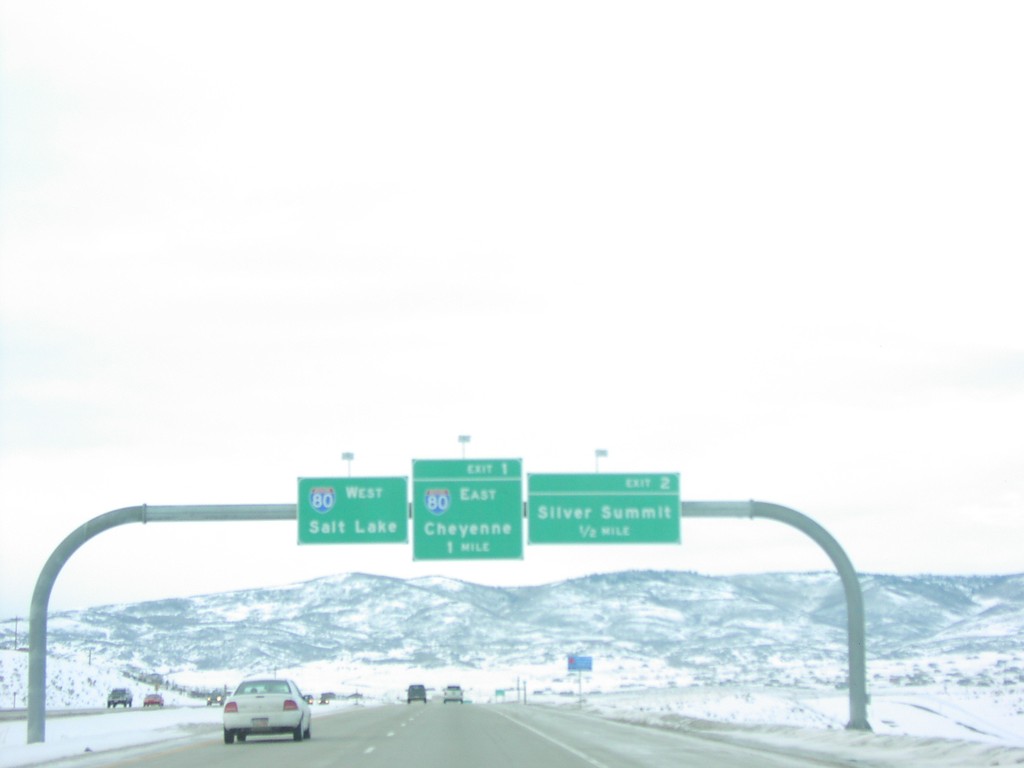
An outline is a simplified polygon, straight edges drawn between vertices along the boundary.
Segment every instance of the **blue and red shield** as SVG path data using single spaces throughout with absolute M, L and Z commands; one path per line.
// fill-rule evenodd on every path
M 428 511 L 435 515 L 439 516 L 445 513 L 450 505 L 450 493 L 448 489 L 428 489 L 425 493 L 425 504 Z
M 320 514 L 326 514 L 333 508 L 336 498 L 336 493 L 334 487 L 312 487 L 309 492 L 309 503 L 313 510 Z

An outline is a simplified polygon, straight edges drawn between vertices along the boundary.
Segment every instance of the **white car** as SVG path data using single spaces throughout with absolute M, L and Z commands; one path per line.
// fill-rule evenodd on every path
M 459 685 L 449 685 L 444 689 L 443 696 L 443 703 L 454 702 L 463 703 L 463 691 Z
M 223 710 L 224 744 L 232 744 L 237 736 L 240 742 L 250 735 L 291 733 L 295 742 L 310 738 L 311 722 L 311 711 L 306 699 L 293 681 L 282 679 L 251 679 L 241 683 L 225 702 Z

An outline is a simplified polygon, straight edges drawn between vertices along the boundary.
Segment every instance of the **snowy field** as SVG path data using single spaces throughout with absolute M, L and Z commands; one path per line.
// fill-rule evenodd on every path
M 562 688 L 540 691 L 527 684 L 528 706 L 573 707 L 597 716 L 785 750 L 792 746 L 819 751 L 823 756 L 870 766 L 928 766 L 934 768 L 981 766 L 1024 766 L 1024 703 L 1018 689 L 953 689 L 938 687 L 873 689 L 868 713 L 873 733 L 847 731 L 848 699 L 845 692 L 825 689 L 734 686 L 686 686 L 637 688 L 626 691 L 598 690 L 586 675 L 582 680 L 562 678 Z M 64 693 L 64 705 L 49 704 L 45 743 L 27 745 L 25 720 L 0 720 L 0 768 L 14 768 L 77 756 L 75 765 L 103 765 L 117 749 L 119 758 L 162 742 L 220 739 L 221 711 L 185 694 L 163 689 L 167 708 L 144 710 L 138 705 L 148 689 L 138 683 L 76 663 L 54 659 L 47 664 L 51 687 Z M 353 706 L 379 706 L 403 701 L 405 685 L 423 681 L 435 690 L 450 682 L 463 684 L 471 701 L 517 706 L 516 677 L 455 669 L 429 671 L 390 668 L 385 674 L 365 669 L 303 669 L 278 671 L 281 677 L 292 677 L 314 695 L 323 691 L 308 680 L 327 681 L 341 695 L 359 694 L 359 698 L 314 706 L 314 717 L 338 714 Z M 0 704 L 7 709 L 25 695 L 21 686 L 27 677 L 27 654 L 0 651 Z M 59 710 L 102 706 L 107 690 L 124 684 L 133 689 L 137 703 L 133 709 L 89 715 L 58 716 Z M 174 682 L 201 690 L 238 683 L 239 675 L 223 671 L 182 676 Z M 534 670 L 530 679 L 539 680 L 543 670 Z

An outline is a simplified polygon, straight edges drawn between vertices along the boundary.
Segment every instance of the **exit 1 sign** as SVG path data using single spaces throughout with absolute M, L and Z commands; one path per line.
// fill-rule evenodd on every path
M 413 556 L 415 560 L 478 559 L 521 559 L 523 555 L 523 540 L 522 461 L 518 459 L 479 459 L 475 460 L 413 460 Z

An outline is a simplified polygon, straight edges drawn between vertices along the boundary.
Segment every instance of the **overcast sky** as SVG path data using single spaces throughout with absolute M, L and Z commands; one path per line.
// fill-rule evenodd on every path
M 522 458 L 525 472 L 592 472 L 600 448 L 602 472 L 679 472 L 682 500 L 762 499 L 793 507 L 827 527 L 862 572 L 1002 573 L 1024 571 L 1024 140 L 1024 7 L 1015 2 L 286 2 L 1 2 L 0 17 L 0 621 L 27 615 L 34 583 L 47 557 L 71 530 L 106 511 L 135 504 L 296 503 L 296 478 L 346 473 L 342 451 L 354 452 L 354 476 L 410 476 L 412 459 L 460 457 L 459 435 L 471 435 L 467 457 Z M 768 521 L 684 520 L 681 546 L 527 547 L 523 561 L 413 562 L 411 545 L 297 546 L 295 523 L 128 525 L 90 540 L 61 572 L 49 604 L 53 610 L 287 583 L 354 569 L 405 577 L 439 572 L 483 583 L 530 584 L 605 570 L 650 567 L 720 573 L 831 568 L 823 553 L 800 534 Z

